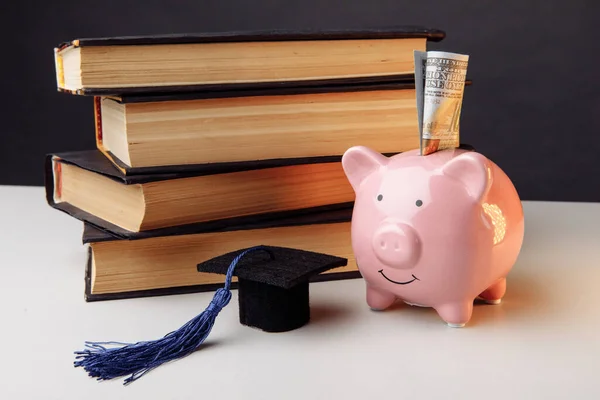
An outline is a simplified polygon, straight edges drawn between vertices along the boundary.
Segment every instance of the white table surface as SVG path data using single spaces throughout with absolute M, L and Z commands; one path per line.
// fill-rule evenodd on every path
M 600 204 L 524 202 L 526 223 L 524 247 L 517 264 L 508 277 L 508 291 L 501 306 L 476 305 L 471 322 L 463 329 L 448 328 L 431 309 L 399 306 L 382 313 L 369 311 L 364 299 L 364 281 L 355 280 L 311 284 L 312 323 L 288 333 L 270 334 L 239 325 L 236 290 L 230 304 L 220 315 L 204 349 L 186 358 L 162 366 L 127 387 L 122 385 L 122 379 L 100 383 L 88 377 L 83 369 L 73 367 L 73 351 L 83 348 L 84 340 L 125 342 L 156 339 L 173 330 L 206 308 L 213 294 L 207 293 L 88 303 L 83 298 L 85 248 L 81 243 L 82 224 L 46 205 L 42 188 L 0 186 L 2 234 L 0 245 L 0 304 L 1 310 L 0 399 L 376 399 L 600 399 Z

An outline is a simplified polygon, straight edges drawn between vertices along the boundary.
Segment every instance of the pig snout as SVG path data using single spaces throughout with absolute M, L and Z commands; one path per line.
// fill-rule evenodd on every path
M 372 244 L 373 249 L 376 256 L 385 266 L 394 268 L 407 269 L 414 267 L 419 258 L 421 246 L 419 238 L 417 234 L 413 228 L 405 224 L 400 223 L 384 222 L 376 231 L 373 237 Z

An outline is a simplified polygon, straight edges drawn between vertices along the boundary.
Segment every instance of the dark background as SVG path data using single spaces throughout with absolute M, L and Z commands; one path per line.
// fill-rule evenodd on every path
M 63 41 L 85 37 L 186 32 L 281 28 L 342 28 L 386 26 L 402 24 L 427 26 L 444 30 L 448 36 L 443 42 L 431 44 L 429 48 L 469 54 L 468 76 L 474 84 L 466 90 L 461 121 L 461 139 L 499 164 L 513 180 L 524 200 L 600 201 L 600 80 L 597 32 L 600 21 L 600 2 L 575 0 L 563 1 L 402 0 L 288 1 L 263 0 L 111 1 L 44 1 L 34 2 L 27 1 L 3 2 L 0 11 L 3 46 L 1 68 L 4 97 L 0 108 L 2 127 L 0 142 L 2 150 L 0 184 L 23 185 L 43 185 L 43 155 L 52 152 L 94 148 L 92 99 L 56 92 L 53 47 Z

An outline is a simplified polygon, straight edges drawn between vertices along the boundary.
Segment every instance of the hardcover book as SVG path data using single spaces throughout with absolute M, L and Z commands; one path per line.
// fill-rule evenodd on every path
M 85 220 L 85 215 L 92 215 L 98 220 L 106 221 L 103 225 L 108 228 L 110 223 L 130 232 L 146 231 L 229 218 L 310 209 L 328 206 L 349 204 L 354 201 L 354 193 L 346 178 L 340 162 L 302 164 L 222 173 L 208 170 L 191 172 L 142 174 L 130 176 L 124 175 L 98 150 L 52 154 L 47 156 L 46 176 L 47 196 L 50 205 L 58 209 L 74 211 L 72 215 Z
M 309 160 L 327 159 L 333 156 L 340 158 L 347 149 L 360 143 L 384 154 L 400 152 L 420 147 L 414 80 L 402 82 L 347 86 L 327 86 L 307 88 L 254 90 L 250 91 L 202 92 L 156 95 L 95 97 L 96 145 L 119 168 L 127 175 L 146 171 L 165 170 L 166 166 L 179 170 L 198 164 L 242 165 L 246 163 L 263 164 L 274 162 L 280 165 L 283 160 L 296 164 Z
M 94 38 L 84 38 L 62 43 L 55 48 L 56 83 L 59 90 L 82 95 L 102 95 L 126 93 L 188 90 L 192 87 L 207 90 L 218 90 L 228 86 L 247 87 L 288 85 L 297 86 L 311 86 L 334 82 L 380 81 L 396 79 L 414 74 L 413 50 L 425 51 L 427 41 L 440 41 L 446 36 L 443 31 L 421 27 L 398 27 L 352 30 L 257 31 L 247 32 L 204 33 Z
M 359 277 L 351 246 L 350 229 L 351 207 L 339 210 L 318 212 L 268 221 L 249 221 L 218 226 L 202 225 L 161 236 L 144 233 L 125 239 L 108 230 L 98 228 L 86 223 L 82 242 L 89 245 L 89 254 L 86 275 L 86 301 L 93 301 L 216 290 L 223 282 L 223 276 L 198 272 L 197 264 L 223 254 L 243 248 L 259 245 L 279 246 L 311 251 L 347 258 L 348 264 L 317 276 L 315 280 L 349 279 Z

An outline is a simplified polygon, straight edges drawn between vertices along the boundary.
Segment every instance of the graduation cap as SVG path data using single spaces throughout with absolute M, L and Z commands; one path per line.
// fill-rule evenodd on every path
M 324 254 L 288 248 L 276 247 L 264 247 L 267 252 L 255 252 L 246 256 L 238 262 L 233 275 L 238 277 L 238 291 L 240 323 L 269 332 L 282 332 L 296 329 L 306 324 L 310 318 L 309 295 L 309 280 L 314 276 L 332 268 L 344 266 L 348 263 L 346 259 Z M 235 251 L 212 259 L 197 265 L 199 272 L 226 274 L 231 263 L 241 252 Z
M 130 383 L 138 379 L 151 370 L 166 362 L 185 357 L 197 350 L 210 333 L 217 315 L 231 300 L 231 282 L 234 275 L 238 276 L 239 319 L 242 324 L 260 329 L 267 332 L 284 332 L 299 328 L 310 320 L 309 293 L 309 281 L 311 277 L 327 270 L 347 265 L 347 259 L 324 254 L 288 248 L 268 246 L 258 246 L 229 253 L 198 264 L 198 271 L 225 274 L 224 288 L 218 289 L 206 310 L 176 330 L 157 340 L 133 343 L 107 342 L 86 342 L 86 349 L 75 352 L 76 356 L 75 367 L 83 367 L 90 376 L 102 381 L 128 375 L 123 384 Z

